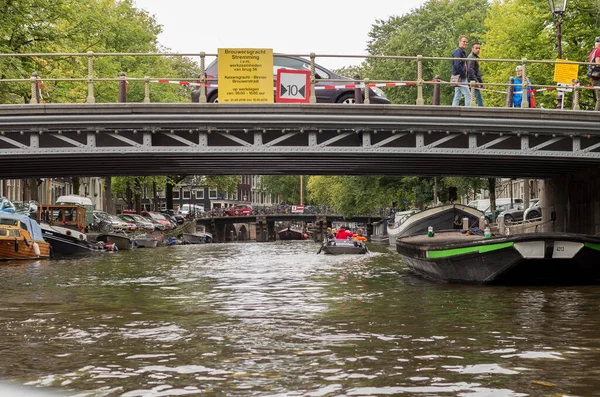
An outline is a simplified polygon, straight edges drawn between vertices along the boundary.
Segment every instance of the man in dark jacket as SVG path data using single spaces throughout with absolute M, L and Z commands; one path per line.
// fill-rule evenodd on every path
M 455 87 L 455 94 L 452 102 L 452 106 L 459 106 L 461 97 L 464 96 L 465 102 L 465 106 L 470 106 L 470 92 L 467 79 L 467 70 L 465 49 L 468 43 L 468 38 L 462 34 L 459 39 L 459 44 L 452 54 L 452 58 L 457 58 L 452 61 L 452 75 L 454 76 L 459 75 L 459 85 Z
M 478 107 L 482 107 L 484 106 L 480 88 L 483 88 L 483 81 L 479 66 L 479 62 L 476 60 L 469 60 L 468 63 L 468 81 L 474 81 L 478 84 L 474 91 L 474 96 Z M 468 57 L 470 59 L 479 59 L 480 47 L 480 43 L 476 42 L 472 46 L 472 50 Z

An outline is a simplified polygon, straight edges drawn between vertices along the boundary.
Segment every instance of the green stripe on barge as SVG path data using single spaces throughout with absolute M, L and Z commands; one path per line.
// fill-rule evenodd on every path
M 427 258 L 431 259 L 435 259 L 454 256 L 466 254 L 475 252 L 482 253 L 508 248 L 513 246 L 515 244 L 512 242 L 506 242 L 504 243 L 490 244 L 478 246 L 466 247 L 450 249 L 443 250 L 427 251 Z

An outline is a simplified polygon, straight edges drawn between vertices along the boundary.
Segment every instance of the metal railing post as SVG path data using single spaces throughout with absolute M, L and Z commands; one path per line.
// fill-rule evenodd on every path
M 354 74 L 355 84 L 354 92 L 355 96 L 355 103 L 358 104 L 362 104 L 363 102 L 363 97 L 362 92 L 360 86 L 360 75 L 356 74 L 355 76 Z
M 527 85 L 527 60 L 526 58 L 522 58 L 523 73 L 522 76 L 522 97 L 521 108 L 529 108 L 528 92 Z
M 316 80 L 315 79 L 315 53 L 310 53 L 310 93 L 309 102 L 311 103 L 315 103 L 317 102 L 316 98 L 315 89 Z
M 127 84 L 126 73 L 121 71 L 120 75 L 119 86 L 119 90 L 118 101 L 119 103 L 123 103 L 127 102 Z
M 369 83 L 369 79 L 367 78 L 365 78 L 364 83 L 365 86 L 364 91 L 364 104 L 370 104 L 370 94 Z
M 433 97 L 432 102 L 433 100 L 433 105 L 440 106 L 441 88 L 440 82 L 441 80 L 439 75 L 436 75 L 434 79 L 433 93 Z
M 94 54 L 92 50 L 87 52 L 88 56 L 88 90 L 87 103 L 95 103 L 94 89 L 93 66 L 93 58 Z
M 206 90 L 206 81 L 205 60 L 205 52 L 200 52 L 200 69 L 201 73 L 200 78 L 200 84 L 199 91 L 200 89 L 199 102 L 202 103 L 206 103 L 207 101 Z
M 573 106 L 572 104 L 573 110 L 580 110 L 580 84 L 579 80 L 575 79 L 577 80 L 573 80 Z
M 150 80 L 149 76 L 145 76 L 144 79 L 144 103 L 150 103 Z
M 424 105 L 423 92 L 423 64 L 422 55 L 417 55 L 417 94 L 416 105 Z
M 514 88 L 513 86 L 514 82 L 514 78 L 510 77 L 508 81 L 509 87 L 508 85 L 506 99 L 505 103 L 505 107 L 513 107 L 513 98 Z
M 31 79 L 31 95 L 30 104 L 39 104 L 40 102 L 40 95 L 38 87 L 38 83 L 39 77 L 37 73 L 38 72 L 33 72 L 30 79 Z

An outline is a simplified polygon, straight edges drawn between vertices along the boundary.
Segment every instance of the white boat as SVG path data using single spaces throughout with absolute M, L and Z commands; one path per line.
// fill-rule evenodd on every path
M 156 237 L 149 236 L 146 234 L 140 234 L 132 237 L 132 239 L 136 248 L 156 248 L 158 244 L 158 239 L 154 238 Z

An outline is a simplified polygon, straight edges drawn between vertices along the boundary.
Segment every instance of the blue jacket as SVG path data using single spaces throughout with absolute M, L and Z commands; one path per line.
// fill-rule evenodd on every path
M 521 87 L 522 82 L 520 78 L 514 77 L 513 84 L 517 84 L 513 88 L 513 107 L 521 107 L 522 101 L 522 85 Z M 530 103 L 531 93 L 528 91 L 533 89 L 530 81 L 527 77 L 527 83 L 526 87 L 527 91 L 527 99 Z
M 467 80 L 467 75 L 466 60 L 462 58 L 467 58 L 465 51 L 461 47 L 457 47 L 452 54 L 452 58 L 461 58 L 452 61 L 452 75 L 460 75 L 461 80 Z

